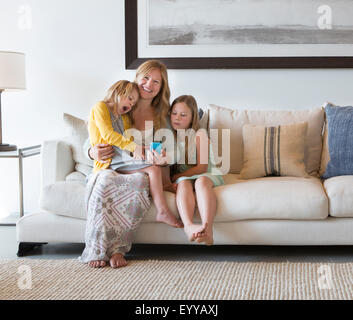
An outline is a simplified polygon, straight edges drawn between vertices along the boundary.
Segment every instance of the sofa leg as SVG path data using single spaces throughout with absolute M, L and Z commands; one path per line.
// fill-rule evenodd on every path
M 18 257 L 22 257 L 24 256 L 31 251 L 36 247 L 41 246 L 46 244 L 48 243 L 34 243 L 20 242 L 19 245 L 17 255 Z

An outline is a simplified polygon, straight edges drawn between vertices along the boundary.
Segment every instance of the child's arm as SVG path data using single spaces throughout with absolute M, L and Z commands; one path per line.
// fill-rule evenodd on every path
M 180 177 L 185 176 L 189 177 L 195 175 L 201 174 L 207 172 L 208 168 L 209 152 L 210 145 L 208 137 L 206 133 L 202 130 L 199 130 L 196 136 L 196 148 L 197 164 L 189 169 L 181 173 L 174 174 L 171 179 L 173 183 L 175 181 Z
M 132 152 L 138 147 L 136 143 L 131 140 L 126 138 L 121 134 L 117 132 L 113 129 L 108 108 L 104 103 L 98 103 L 92 108 L 91 113 L 91 119 L 94 120 L 102 138 L 106 141 L 105 142 L 118 147 L 121 149 L 126 150 Z

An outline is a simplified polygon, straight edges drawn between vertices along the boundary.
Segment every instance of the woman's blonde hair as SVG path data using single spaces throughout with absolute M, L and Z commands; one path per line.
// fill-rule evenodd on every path
M 160 70 L 161 74 L 162 81 L 160 90 L 158 94 L 152 101 L 152 105 L 154 109 L 154 130 L 167 127 L 167 120 L 170 107 L 170 90 L 168 81 L 168 77 L 167 68 L 161 61 L 155 60 L 148 60 L 139 66 L 136 72 L 135 81 L 137 84 L 141 78 L 145 76 L 151 71 L 155 69 Z
M 190 110 L 192 114 L 192 119 L 191 124 L 189 129 L 193 129 L 195 133 L 200 129 L 199 119 L 198 108 L 197 103 L 194 97 L 190 95 L 182 95 L 175 99 L 172 103 L 170 110 L 172 111 L 173 107 L 178 103 L 185 103 L 185 104 Z M 191 134 L 186 136 L 185 147 L 185 159 L 188 159 L 189 142 L 189 138 L 193 139 L 196 137 Z M 195 151 L 196 153 L 196 149 L 192 149 L 194 153 Z M 174 133 L 176 136 L 176 133 L 174 129 Z
M 116 107 L 119 102 L 119 99 L 129 97 L 127 96 L 131 95 L 134 90 L 136 90 L 139 96 L 139 92 L 137 84 L 133 82 L 131 82 L 127 80 L 120 80 L 112 85 L 108 90 L 108 91 L 103 101 L 107 104 L 111 104 L 115 106 Z M 131 110 L 130 112 L 127 114 L 130 114 Z

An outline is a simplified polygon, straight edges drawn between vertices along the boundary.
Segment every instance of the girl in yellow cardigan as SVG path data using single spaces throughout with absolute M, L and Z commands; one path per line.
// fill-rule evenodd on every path
M 150 191 L 157 210 L 156 220 L 178 228 L 183 226 L 181 222 L 175 217 L 168 207 L 163 191 L 162 174 L 160 167 L 152 165 L 144 161 L 145 157 L 144 147 L 135 143 L 131 137 L 124 136 L 124 132 L 131 128 L 131 121 L 129 113 L 137 102 L 139 98 L 139 92 L 137 84 L 125 80 L 121 80 L 116 83 L 110 88 L 104 101 L 99 102 L 90 110 L 89 127 L 89 134 L 91 146 L 99 144 L 109 144 L 113 146 L 115 153 L 115 157 L 103 163 L 95 160 L 93 172 L 96 173 L 103 169 L 109 168 L 118 172 L 128 174 L 128 173 L 143 172 L 149 175 Z

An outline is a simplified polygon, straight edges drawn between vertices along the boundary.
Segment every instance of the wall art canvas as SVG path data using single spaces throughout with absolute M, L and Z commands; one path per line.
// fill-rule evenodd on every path
M 136 43 L 134 59 L 161 58 L 169 67 L 182 68 L 241 68 L 353 67 L 353 1 L 349 0 L 311 0 L 126 0 L 126 28 L 127 46 L 131 46 L 132 40 Z

